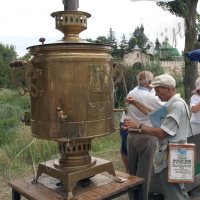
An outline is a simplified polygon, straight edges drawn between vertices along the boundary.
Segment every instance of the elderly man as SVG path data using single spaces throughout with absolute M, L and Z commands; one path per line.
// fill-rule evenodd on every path
M 132 175 L 138 176 L 144 178 L 145 182 L 143 183 L 142 190 L 143 200 L 148 200 L 149 187 L 150 179 L 152 173 L 153 161 L 153 154 L 155 150 L 157 142 L 157 138 L 153 136 L 149 135 L 145 133 L 141 134 L 135 134 L 139 130 L 138 129 L 129 129 L 128 132 L 127 142 L 128 158 L 128 172 Z M 138 82 L 138 86 L 129 92 L 128 96 L 135 97 L 138 101 L 143 103 L 147 105 L 152 108 L 158 108 L 163 104 L 158 97 L 156 97 L 154 93 L 151 93 L 152 88 L 150 84 L 154 77 L 151 71 L 143 71 L 138 74 L 137 78 Z M 129 104 L 127 108 L 128 111 L 127 116 L 144 124 L 151 126 L 149 118 L 135 107 Z M 137 200 L 134 192 L 129 192 L 129 198 Z
M 154 172 L 159 173 L 163 188 L 164 198 L 166 200 L 170 200 L 174 199 L 179 200 L 189 200 L 188 194 L 184 188 L 184 185 L 179 183 L 172 183 L 168 182 L 167 176 L 168 166 L 168 142 L 179 143 L 186 143 L 189 127 L 188 113 L 188 109 L 186 104 L 184 100 L 177 94 L 175 89 L 176 83 L 173 77 L 167 74 L 163 74 L 154 78 L 150 85 L 150 86 L 154 88 L 157 96 L 159 97 L 161 101 L 167 101 L 166 105 L 165 105 L 168 111 L 166 117 L 159 128 L 152 127 L 132 119 L 126 118 L 124 122 L 125 129 L 133 128 L 138 130 L 137 134 L 141 134 L 145 133 L 150 136 L 154 136 L 158 138 L 158 146 L 154 154 Z M 146 114 L 152 110 L 152 109 L 142 104 L 132 97 L 128 97 L 129 103 L 134 105 L 141 110 Z

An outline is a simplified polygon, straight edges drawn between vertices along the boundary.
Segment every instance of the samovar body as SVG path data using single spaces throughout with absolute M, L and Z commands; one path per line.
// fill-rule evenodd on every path
M 112 50 L 110 46 L 100 44 L 82 43 L 60 43 L 53 45 L 40 45 L 27 48 L 32 56 L 30 60 L 34 69 L 38 74 L 36 78 L 32 78 L 32 84 L 36 87 L 31 87 L 33 95 L 35 88 L 41 92 L 36 97 L 31 94 L 31 120 L 32 134 L 42 139 L 76 139 L 81 138 L 83 139 L 90 138 L 90 139 L 108 134 L 115 130 L 115 126 L 113 112 L 113 83 L 112 78 L 113 60 L 110 55 Z

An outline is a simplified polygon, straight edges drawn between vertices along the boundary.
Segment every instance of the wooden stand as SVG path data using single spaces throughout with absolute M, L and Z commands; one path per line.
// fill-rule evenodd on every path
M 105 173 L 98 174 L 90 178 L 89 185 L 82 187 L 79 182 L 77 184 L 73 191 L 74 195 L 74 200 L 91 200 L 110 199 L 115 198 L 124 194 L 134 189 L 138 196 L 138 200 L 142 200 L 142 184 L 144 181 L 144 179 L 125 173 L 117 171 L 115 171 L 116 175 L 125 182 L 120 183 L 115 181 L 112 176 L 105 172 Z M 33 177 L 28 177 L 16 180 L 11 181 L 8 183 L 12 188 L 12 200 L 20 200 L 21 195 L 25 197 L 30 200 L 48 199 L 49 200 L 63 200 L 67 199 L 66 196 L 66 190 L 64 186 L 55 186 L 60 181 L 54 178 L 47 175 L 42 175 L 36 184 L 32 184 Z

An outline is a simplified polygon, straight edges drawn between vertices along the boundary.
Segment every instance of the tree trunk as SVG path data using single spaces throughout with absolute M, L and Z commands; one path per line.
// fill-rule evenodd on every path
M 199 46 L 197 42 L 196 20 L 196 11 L 198 0 L 191 0 L 191 4 L 190 4 L 188 17 L 185 20 L 186 25 L 185 40 L 185 48 L 184 52 L 186 53 L 195 50 L 198 45 L 198 49 L 199 47 Z M 195 90 L 195 82 L 198 76 L 197 66 L 198 62 L 191 62 L 185 55 L 185 70 L 184 79 L 185 97 L 187 104 L 189 104 L 191 96 L 191 92 L 194 88 Z

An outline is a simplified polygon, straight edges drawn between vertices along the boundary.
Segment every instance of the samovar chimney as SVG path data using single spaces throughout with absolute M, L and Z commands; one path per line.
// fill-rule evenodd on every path
M 78 10 L 79 6 L 79 0 L 72 0 L 74 1 L 70 0 L 62 0 L 62 1 L 64 5 L 64 10 Z

